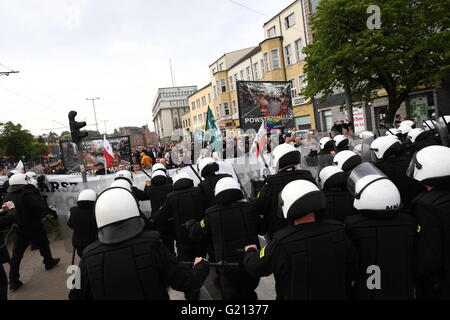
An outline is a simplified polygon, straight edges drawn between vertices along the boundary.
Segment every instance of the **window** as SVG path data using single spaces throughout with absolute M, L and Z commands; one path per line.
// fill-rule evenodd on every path
M 263 60 L 264 58 L 264 66 L 265 72 L 269 72 L 269 61 L 268 54 L 266 51 L 264 54 Z
M 296 56 L 297 62 L 303 60 L 304 58 L 304 54 L 302 53 L 303 49 L 302 41 L 303 40 L 299 39 L 295 42 L 296 54 Z
M 213 68 L 212 70 L 212 74 L 215 74 L 216 72 L 216 68 Z
M 265 72 L 264 68 L 264 64 L 263 60 L 260 60 L 261 68 L 261 77 L 263 77 Z
M 237 112 L 237 106 L 236 101 L 232 101 L 233 110 L 233 114 L 236 114 Z
M 297 96 L 296 81 L 297 80 L 293 79 L 291 81 L 290 79 L 291 85 L 291 95 L 292 99 L 296 98 Z
M 251 75 L 251 69 L 252 68 L 248 67 L 246 69 L 247 76 L 247 80 L 250 80 L 248 81 L 252 80 Z
M 230 91 L 233 91 L 234 89 L 233 77 L 231 75 L 229 78 L 230 87 Z
M 194 124 L 195 126 L 198 122 L 198 120 L 197 116 L 194 116 Z
M 236 73 L 234 76 L 234 81 L 236 85 L 236 90 L 237 88 L 238 75 Z
M 192 102 L 192 110 L 195 110 L 195 102 Z
M 276 29 L 274 25 L 273 27 L 268 30 L 268 38 L 272 38 L 276 37 Z
M 224 70 L 223 67 L 223 63 L 220 63 L 219 67 L 219 71 L 223 71 Z
M 202 114 L 200 114 L 199 116 L 198 114 L 198 119 L 201 124 L 203 120 L 202 118 Z
M 220 113 L 221 105 L 220 105 L 216 107 L 216 112 L 217 118 L 220 118 Z
M 310 0 L 310 4 L 311 12 L 317 11 L 316 10 L 318 6 L 320 1 L 321 0 Z
M 207 113 L 206 111 L 203 115 L 203 116 L 206 122 L 207 118 Z
M 293 26 L 294 24 L 295 26 L 295 17 L 293 13 L 292 14 L 285 18 L 285 23 L 286 29 L 287 29 Z
M 292 62 L 291 52 L 292 54 L 291 45 L 289 45 L 285 47 L 285 54 L 286 64 L 287 66 L 291 65 L 293 61 Z
M 311 129 L 311 124 L 310 115 L 306 115 L 304 116 L 296 117 L 295 120 L 296 128 L 299 130 L 304 130 Z
M 190 127 L 191 126 L 191 122 L 189 118 L 188 120 L 188 126 Z
M 278 49 L 273 49 L 272 51 L 271 49 L 272 63 L 272 67 L 273 69 L 277 69 L 280 68 L 279 61 Z
M 215 86 L 213 86 L 213 93 L 215 99 L 217 96 L 217 87 Z
M 258 62 L 254 63 L 253 65 L 255 77 L 257 79 L 261 78 L 260 77 L 259 69 L 259 65 Z
M 221 92 L 223 93 L 227 92 L 226 82 L 225 79 L 222 79 L 220 80 L 221 84 Z
M 223 104 L 224 108 L 224 114 L 226 115 L 230 115 L 230 111 L 228 102 L 224 102 Z
M 211 103 L 211 96 L 209 92 L 208 95 L 208 103 Z
M 306 75 L 301 75 L 299 78 L 300 85 L 300 89 L 303 90 L 307 87 L 307 80 Z
M 240 80 L 244 80 L 244 70 L 241 70 L 240 73 Z

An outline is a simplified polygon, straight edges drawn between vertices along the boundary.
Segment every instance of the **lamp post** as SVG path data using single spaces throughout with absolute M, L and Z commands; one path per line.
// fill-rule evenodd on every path
M 86 100 L 88 100 L 92 101 L 94 112 L 95 120 L 96 128 L 97 132 L 99 132 L 97 119 L 96 114 L 95 104 L 95 100 L 99 100 L 101 98 L 97 97 L 94 97 L 96 98 L 86 98 Z

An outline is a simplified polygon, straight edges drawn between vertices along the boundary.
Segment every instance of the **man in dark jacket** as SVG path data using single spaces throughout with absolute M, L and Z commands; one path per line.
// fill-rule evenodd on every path
M 0 301 L 7 300 L 7 293 L 8 285 L 7 276 L 3 266 L 4 263 L 9 263 L 9 254 L 6 247 L 7 241 L 7 237 L 12 230 L 12 226 L 14 222 L 15 216 L 15 207 L 13 202 L 6 202 L 2 207 L 0 211 Z
M 31 242 L 35 243 L 39 248 L 40 253 L 44 260 L 46 271 L 51 269 L 60 262 L 59 258 L 54 259 L 51 253 L 46 232 L 42 225 L 41 220 L 47 209 L 47 207 L 42 199 L 37 197 L 33 191 L 27 190 L 28 180 L 25 174 L 18 173 L 11 177 L 6 200 L 11 201 L 15 204 L 16 216 L 15 224 L 17 225 L 16 232 L 16 237 L 14 243 L 13 253 L 11 258 L 9 280 L 11 290 L 16 290 L 24 284 L 19 280 L 20 276 L 19 270 L 21 260 L 26 249 Z
M 198 186 L 202 191 L 204 199 L 205 205 L 205 209 L 215 205 L 214 196 L 214 190 L 216 185 L 219 180 L 225 177 L 231 177 L 227 174 L 216 174 L 217 171 L 219 171 L 219 166 L 217 162 L 212 158 L 204 158 L 200 160 L 198 166 L 199 172 L 201 176 L 204 180 L 200 182 Z
M 146 224 L 141 217 L 137 203 L 131 192 L 123 188 L 110 188 L 100 194 L 97 200 L 95 210 L 98 229 L 98 240 L 88 246 L 85 250 L 80 264 L 81 274 L 81 287 L 72 289 L 69 295 L 70 300 L 169 300 L 167 289 L 169 286 L 178 291 L 190 292 L 200 289 L 209 271 L 209 264 L 202 258 L 196 257 L 193 268 L 179 263 L 174 255 L 172 255 L 162 243 L 157 232 L 144 230 Z
M 97 229 L 94 211 L 94 207 L 97 196 L 95 190 L 87 189 L 80 192 L 77 201 L 77 206 L 70 209 L 70 217 L 68 221 L 68 225 L 73 231 L 72 244 L 78 255 L 81 259 L 84 250 L 87 246 L 96 240 L 97 236 Z

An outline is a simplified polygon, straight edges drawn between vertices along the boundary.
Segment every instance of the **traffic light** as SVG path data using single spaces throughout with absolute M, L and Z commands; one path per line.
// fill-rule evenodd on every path
M 88 136 L 88 132 L 80 132 L 80 129 L 86 126 L 86 122 L 79 122 L 75 121 L 75 116 L 76 118 L 77 112 L 75 111 L 70 111 L 68 115 L 69 119 L 72 142 L 76 144 L 80 143 L 82 139 L 83 139 Z

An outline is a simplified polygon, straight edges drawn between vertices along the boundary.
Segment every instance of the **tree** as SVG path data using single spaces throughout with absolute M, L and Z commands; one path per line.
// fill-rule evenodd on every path
M 32 134 L 28 130 L 24 130 L 20 124 L 15 124 L 11 122 L 4 123 L 0 123 L 0 152 L 6 156 L 12 157 L 18 160 L 24 156 L 28 159 L 34 159 L 42 155 L 48 153 L 48 149 L 46 145 L 35 140 Z
M 438 86 L 443 78 L 450 75 L 450 0 L 429 0 L 425 1 L 413 0 L 322 0 L 312 21 L 314 40 L 305 50 L 307 63 L 305 70 L 308 80 L 308 85 L 303 94 L 311 98 L 320 95 L 322 101 L 347 85 L 351 88 L 353 97 L 362 101 L 370 101 L 374 99 L 376 90 L 384 88 L 388 94 L 387 122 L 392 122 L 398 109 L 412 91 L 417 88 L 428 88 Z M 367 24 L 370 16 L 367 12 L 368 7 L 375 4 L 381 9 L 381 29 L 370 29 Z

